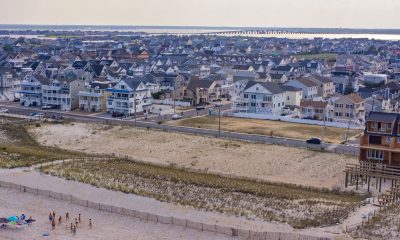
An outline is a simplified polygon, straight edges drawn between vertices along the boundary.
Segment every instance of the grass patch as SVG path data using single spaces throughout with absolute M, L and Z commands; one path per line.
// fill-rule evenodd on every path
M 227 131 L 231 131 L 252 134 L 257 134 L 271 136 L 271 132 L 273 136 L 300 139 L 306 140 L 312 137 L 320 137 L 322 133 L 322 126 L 306 124 L 284 122 L 282 121 L 263 120 L 253 119 L 248 119 L 229 117 L 221 117 L 221 129 Z M 170 122 L 170 123 L 189 127 L 213 129 L 218 129 L 218 116 L 206 116 L 204 117 L 199 117 L 179 120 Z M 330 127 L 326 127 L 324 133 L 324 141 L 331 143 L 338 143 L 342 141 L 346 133 L 347 129 Z M 360 131 L 351 129 L 349 132 L 349 136 L 359 135 Z
M 27 167 L 35 164 L 64 159 L 87 155 L 78 152 L 74 152 L 52 147 L 45 147 L 38 144 L 27 132 L 26 127 L 40 127 L 35 124 L 27 126 L 17 125 L 8 125 L 0 125 L 0 130 L 3 138 L 0 144 L 0 167 L 4 168 Z
M 365 226 L 360 226 L 356 228 L 351 231 L 350 235 L 355 238 L 365 238 L 377 240 L 386 239 L 400 239 L 400 223 L 399 219 L 400 211 L 400 203 L 396 203 L 391 205 L 385 209 L 381 210 L 374 216 L 370 218 L 368 222 L 363 225 Z
M 246 179 L 222 177 L 213 174 L 193 172 L 185 169 L 178 169 L 174 167 L 164 167 L 122 159 L 115 159 L 111 160 L 82 160 L 72 161 L 40 167 L 40 171 L 49 174 L 106 188 L 155 198 L 162 201 L 172 202 L 184 205 L 189 205 L 202 210 L 215 211 L 271 221 L 285 222 L 297 228 L 315 227 L 327 224 L 334 224 L 336 219 L 358 202 L 362 200 L 362 197 L 354 194 L 334 192 L 326 189 L 306 188 L 293 185 L 265 182 L 258 182 Z
M 304 60 L 302 59 L 308 60 L 319 59 L 329 61 L 336 61 L 337 54 L 335 53 L 325 53 L 313 54 L 301 53 L 294 56 L 299 60 Z

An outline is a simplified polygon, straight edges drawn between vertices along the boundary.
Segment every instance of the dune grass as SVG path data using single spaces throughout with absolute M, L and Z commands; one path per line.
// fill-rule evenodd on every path
M 328 224 L 335 224 L 338 218 L 355 204 L 361 201 L 363 197 L 354 194 L 334 192 L 326 189 L 307 188 L 293 185 L 267 182 L 261 182 L 245 179 L 225 177 L 207 173 L 195 172 L 184 169 L 160 166 L 124 159 L 114 159 L 112 160 L 78 160 L 44 166 L 40 168 L 42 172 L 72 180 L 83 182 L 99 187 L 155 198 L 159 200 L 192 206 L 202 210 L 215 211 L 271 221 L 286 222 L 297 228 L 315 227 Z
M 66 159 L 81 156 L 86 156 L 86 154 L 64 150 L 57 148 L 40 146 L 28 133 L 26 129 L 28 127 L 39 127 L 40 125 L 33 124 L 31 125 L 19 125 L 5 124 L 0 126 L 0 130 L 2 133 L 2 139 L 0 142 L 0 167 L 5 168 L 26 167 L 55 160 Z

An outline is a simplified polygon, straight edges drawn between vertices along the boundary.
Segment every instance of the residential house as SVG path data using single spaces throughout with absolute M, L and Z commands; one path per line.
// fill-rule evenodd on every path
M 152 105 L 151 96 L 150 90 L 146 88 L 146 83 L 140 80 L 132 78 L 123 78 L 113 87 L 107 89 L 106 91 L 110 92 L 112 96 L 108 96 L 107 101 L 107 112 L 111 113 L 122 113 L 126 116 L 131 116 L 137 114 L 145 113 L 149 113 Z
M 304 118 L 318 120 L 328 120 L 329 113 L 328 102 L 320 101 L 306 100 L 302 100 L 300 104 L 301 114 L 301 118 Z
M 205 105 L 214 100 L 220 99 L 220 93 L 219 88 L 220 90 L 221 85 L 218 84 L 217 81 L 210 80 L 206 80 L 202 79 L 204 80 L 191 80 L 188 84 L 186 89 L 184 92 L 184 99 L 191 101 L 192 105 Z
M 329 96 L 334 94 L 335 92 L 335 86 L 330 78 L 324 76 L 318 75 L 314 75 L 308 79 L 315 83 L 316 83 L 318 87 L 318 96 L 320 96 L 324 98 L 326 98 Z
M 107 97 L 111 95 L 111 93 L 107 91 L 105 90 L 109 88 L 110 88 L 116 84 L 106 81 L 104 82 L 96 81 L 95 81 L 88 84 L 83 91 L 79 91 L 79 108 L 84 111 L 103 112 L 107 111 Z
M 20 89 L 18 92 L 20 95 L 20 101 L 21 105 L 26 106 L 41 106 L 42 104 L 42 85 L 46 85 L 50 84 L 50 80 L 45 77 L 41 75 L 34 75 L 30 73 L 31 74 L 27 74 L 20 84 Z
M 285 91 L 278 85 L 274 83 L 266 82 L 261 82 L 249 81 L 246 86 L 243 92 L 243 99 L 242 106 L 246 113 L 269 114 L 280 115 L 282 112 L 285 105 Z
M 333 121 L 342 122 L 348 122 L 359 123 L 364 122 L 365 118 L 364 99 L 362 98 L 358 95 L 354 93 L 351 94 L 347 95 L 346 95 L 339 98 L 333 102 L 333 113 L 332 115 Z
M 75 109 L 79 107 L 79 91 L 83 91 L 85 86 L 84 81 L 80 80 L 58 79 L 54 79 L 47 83 L 41 85 L 42 95 L 42 105 L 51 105 L 53 108 L 68 111 Z
M 271 73 L 269 74 L 270 78 L 270 81 L 276 83 L 280 83 L 282 84 L 288 81 L 288 79 L 286 75 L 284 74 L 279 74 Z
M 400 165 L 400 114 L 396 113 L 370 112 L 368 116 L 364 132 L 360 139 L 360 151 L 359 160 L 364 161 L 394 165 Z
M 288 106 L 300 106 L 301 101 L 303 98 L 302 93 L 303 95 L 303 91 L 300 89 L 295 87 L 283 85 L 281 85 L 281 87 L 285 92 L 285 105 Z
M 317 84 L 309 79 L 311 78 L 305 77 L 301 77 L 303 78 L 294 79 L 287 82 L 283 85 L 290 86 L 297 88 L 302 89 L 303 93 L 303 99 L 312 100 L 317 97 L 318 97 L 318 84 Z

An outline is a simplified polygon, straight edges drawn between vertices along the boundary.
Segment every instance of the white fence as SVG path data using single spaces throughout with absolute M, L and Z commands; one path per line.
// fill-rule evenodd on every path
M 248 113 L 244 113 L 238 112 L 240 113 L 233 113 L 232 116 L 237 117 L 246 118 L 250 118 L 266 120 L 278 120 L 286 122 L 299 123 L 305 124 L 318 125 L 323 126 L 324 124 L 329 127 L 345 128 L 349 128 L 348 123 L 340 122 L 334 122 L 326 121 L 325 123 L 322 121 L 306 119 L 288 117 L 288 116 L 273 115 Z M 365 126 L 352 123 L 350 125 L 351 130 L 352 129 L 364 129 Z
M 154 99 L 153 98 L 152 103 L 157 104 L 170 105 L 174 105 L 174 104 L 177 106 L 190 107 L 191 105 L 191 103 L 190 102 L 180 101 L 175 101 L 175 104 L 174 101 L 169 99 L 162 100 Z
M 42 196 L 58 200 L 67 201 L 73 204 L 102 211 L 134 217 L 143 220 L 156 223 L 165 224 L 169 224 L 183 227 L 200 231 L 212 232 L 246 239 L 263 240 L 332 240 L 335 238 L 325 237 L 320 237 L 304 235 L 299 233 L 264 232 L 235 228 L 214 224 L 207 224 L 190 220 L 177 218 L 172 216 L 163 216 L 135 210 L 112 206 L 81 199 L 77 198 L 73 196 L 41 189 L 33 188 L 8 182 L 0 181 L 0 187 L 14 189 L 24 192 Z

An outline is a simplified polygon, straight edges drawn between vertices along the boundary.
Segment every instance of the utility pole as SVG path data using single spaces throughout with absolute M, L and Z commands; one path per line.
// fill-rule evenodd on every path
M 134 93 L 134 124 L 136 128 L 136 93 Z
M 324 136 L 325 132 L 326 124 L 326 116 L 325 109 L 323 109 L 323 124 L 321 136 L 321 149 L 323 149 Z
M 346 133 L 346 137 L 345 140 L 347 143 L 349 131 L 351 122 L 353 115 L 353 111 L 350 112 L 350 113 L 348 125 Z
M 173 97 L 174 99 L 174 106 L 173 104 L 174 110 L 174 114 L 176 114 L 176 94 L 175 96 L 176 88 L 176 84 L 175 82 L 174 87 Z
M 220 107 L 218 107 L 219 117 L 219 125 L 218 129 L 219 135 L 219 139 L 221 136 L 221 111 Z

